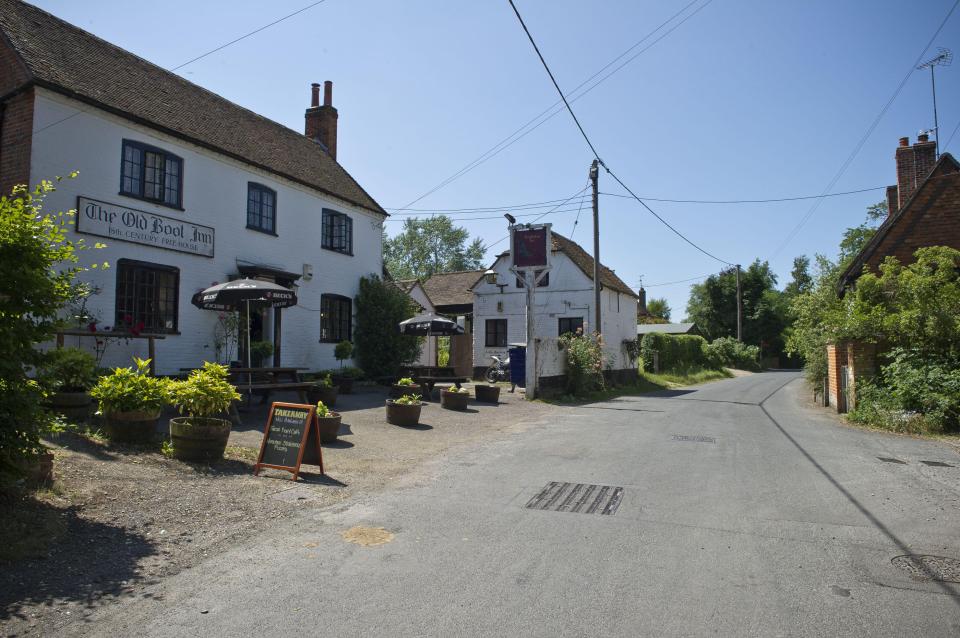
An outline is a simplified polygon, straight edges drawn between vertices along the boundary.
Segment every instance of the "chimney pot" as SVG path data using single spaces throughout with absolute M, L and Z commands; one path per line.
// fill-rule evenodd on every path
M 927 142 L 928 142 L 929 138 L 928 134 L 927 133 L 923 133 L 918 135 L 918 143 Z
M 909 137 L 901 137 L 899 140 L 899 145 L 903 147 L 909 146 Z
M 332 81 L 328 80 L 324 82 L 324 106 L 332 106 L 332 95 L 333 85 Z
M 311 83 L 311 106 L 315 107 L 319 106 L 319 91 L 320 83 Z

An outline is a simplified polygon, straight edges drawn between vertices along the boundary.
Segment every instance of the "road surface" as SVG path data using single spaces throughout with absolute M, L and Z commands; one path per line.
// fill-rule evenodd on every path
M 890 636 L 960 636 L 960 584 L 930 580 L 932 574 L 960 581 L 960 454 L 945 444 L 848 428 L 806 402 L 806 387 L 796 372 L 770 372 L 669 392 L 564 409 L 512 436 L 435 461 L 408 484 L 340 509 L 308 514 L 150 589 L 148 598 L 114 604 L 69 627 L 76 635 L 205 636 Z M 910 554 L 942 557 L 922 563 L 896 557 Z

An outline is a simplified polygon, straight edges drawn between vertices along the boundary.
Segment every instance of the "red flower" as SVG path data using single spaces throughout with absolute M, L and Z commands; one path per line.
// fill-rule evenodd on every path
M 88 330 L 91 332 L 96 332 L 97 330 L 97 325 L 95 321 L 91 321 L 88 325 Z
M 133 317 L 129 314 L 124 316 L 124 322 L 129 324 L 133 322 Z

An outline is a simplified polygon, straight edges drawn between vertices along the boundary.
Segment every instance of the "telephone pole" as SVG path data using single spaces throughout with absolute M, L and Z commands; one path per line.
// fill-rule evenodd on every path
M 594 260 L 593 277 L 594 293 L 595 317 L 594 332 L 601 333 L 601 297 L 599 239 L 599 213 L 598 190 L 598 160 L 594 159 L 590 168 L 589 175 L 592 185 L 593 238 L 594 246 L 593 254 Z
M 737 331 L 737 340 L 742 342 L 742 303 L 741 280 L 741 264 L 736 264 L 736 279 L 737 325 L 736 323 Z

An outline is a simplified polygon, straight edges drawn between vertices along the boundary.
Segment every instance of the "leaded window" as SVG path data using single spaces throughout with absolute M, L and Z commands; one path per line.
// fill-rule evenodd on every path
M 486 347 L 507 347 L 507 319 L 487 319 L 485 325 L 486 336 L 485 343 Z
M 324 208 L 322 215 L 322 248 L 353 255 L 352 246 L 353 235 L 352 228 L 352 220 L 348 215 Z
M 583 326 L 583 317 L 567 317 L 565 318 L 559 318 L 558 335 L 563 335 L 569 333 L 576 334 L 578 330 L 582 330 Z
M 178 323 L 178 304 L 179 270 L 173 267 L 123 259 L 117 261 L 117 281 L 114 329 L 127 332 L 168 333 L 177 332 Z
M 130 140 L 123 140 L 121 176 L 121 194 L 158 203 L 170 207 L 180 208 L 182 204 L 182 159 L 163 150 Z
M 350 298 L 338 295 L 324 294 L 321 298 L 321 342 L 338 343 L 342 341 L 350 341 L 352 333 L 352 303 Z
M 247 214 L 247 228 L 272 234 L 276 234 L 276 192 L 260 184 L 249 182 L 248 187 Z

